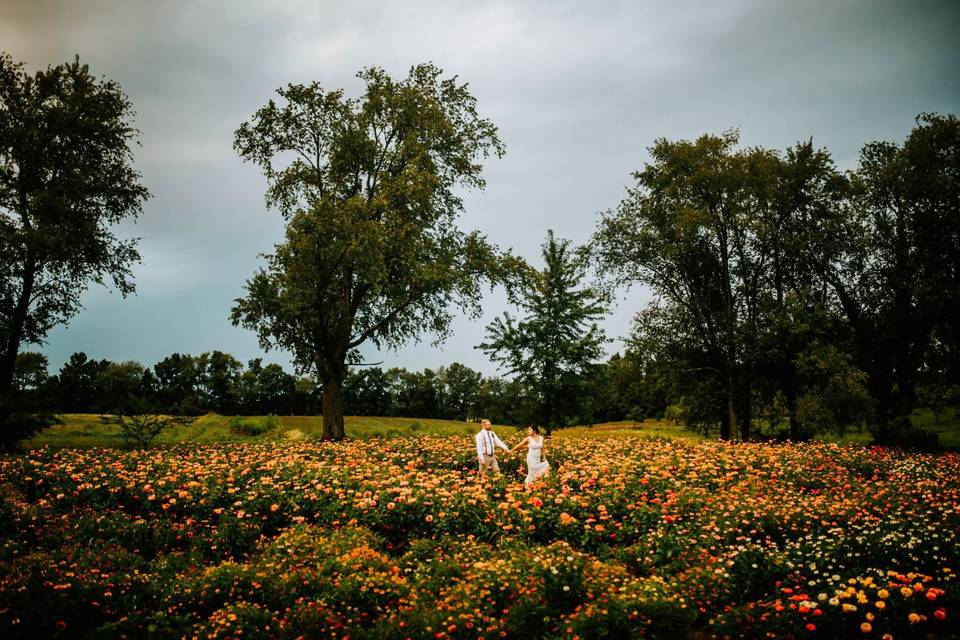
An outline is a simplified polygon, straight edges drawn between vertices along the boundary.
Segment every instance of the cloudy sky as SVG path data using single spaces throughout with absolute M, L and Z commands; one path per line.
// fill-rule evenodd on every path
M 487 190 L 468 194 L 461 225 L 535 260 L 548 227 L 579 244 L 588 240 L 600 212 L 617 205 L 656 137 L 685 138 L 739 127 L 742 144 L 781 149 L 807 137 L 830 150 L 840 168 L 851 168 L 864 141 L 904 139 L 919 112 L 960 113 L 960 3 L 954 1 L 784 0 L 569 2 L 400 1 L 214 2 L 0 0 L 0 47 L 33 70 L 80 56 L 96 74 L 117 80 L 135 105 L 141 144 L 135 162 L 153 196 L 137 224 L 123 226 L 122 233 L 141 237 L 142 264 L 135 270 L 138 293 L 130 299 L 97 287 L 84 294 L 85 310 L 66 327 L 54 330 L 43 348 L 54 371 L 75 351 L 113 360 L 138 360 L 149 366 L 172 352 L 228 351 L 243 360 L 262 355 L 253 333 L 230 325 L 227 316 L 244 283 L 282 234 L 281 217 L 263 206 L 264 180 L 254 167 L 242 163 L 231 147 L 234 130 L 282 85 L 314 81 L 356 95 L 362 90 L 355 71 L 374 64 L 399 77 L 412 65 L 427 60 L 468 82 L 483 114 L 497 124 L 508 154 L 486 165 Z M 365 354 L 372 361 L 418 369 L 459 361 L 489 374 L 496 370 L 474 346 L 481 341 L 485 324 L 507 307 L 501 293 L 490 294 L 482 320 L 457 319 L 454 336 L 439 348 L 428 339 L 395 352 Z M 632 316 L 648 298 L 644 290 L 626 293 L 605 323 L 611 337 L 626 335 Z M 265 359 L 288 364 L 286 354 L 272 352 Z

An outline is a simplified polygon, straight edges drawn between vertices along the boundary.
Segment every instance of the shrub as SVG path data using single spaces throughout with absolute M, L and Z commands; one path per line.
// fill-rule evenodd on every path
M 260 436 L 276 428 L 280 425 L 280 419 L 275 415 L 271 414 L 264 417 L 250 417 L 236 416 L 230 420 L 230 430 L 234 433 L 245 436 Z
M 101 416 L 101 422 L 105 424 L 113 424 L 119 426 L 122 441 L 128 448 L 145 449 L 167 428 L 172 426 L 191 424 L 192 418 L 185 416 L 179 416 L 159 415 L 154 412 L 154 407 L 143 399 L 135 396 L 130 395 L 116 410 L 114 415 L 107 415 Z

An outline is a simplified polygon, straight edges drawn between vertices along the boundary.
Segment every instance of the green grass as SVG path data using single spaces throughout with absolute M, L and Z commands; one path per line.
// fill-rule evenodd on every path
M 683 426 L 667 420 L 648 419 L 641 422 L 627 421 L 614 422 L 585 426 L 577 426 L 556 430 L 553 435 L 560 438 L 587 437 L 620 437 L 629 436 L 656 437 L 680 440 L 695 441 L 705 440 L 703 436 L 696 432 L 686 430 Z
M 323 419 L 319 416 L 280 416 L 280 426 L 256 436 L 244 436 L 230 430 L 231 417 L 212 413 L 195 418 L 191 424 L 170 427 L 157 438 L 156 442 L 168 444 L 183 442 L 207 443 L 281 441 L 319 438 L 322 434 Z M 389 417 L 347 416 L 344 421 L 347 437 L 362 439 L 411 435 L 468 435 L 480 429 L 478 423 L 447 420 Z M 64 424 L 51 427 L 25 443 L 28 448 L 47 447 L 118 447 L 123 445 L 118 426 L 101 424 L 99 414 L 62 414 Z M 557 430 L 553 433 L 557 438 L 642 436 L 701 442 L 705 437 L 671 422 L 650 419 L 642 422 L 623 421 L 592 425 L 582 425 Z M 914 426 L 937 432 L 942 446 L 952 450 L 960 449 L 960 423 L 951 410 L 936 422 L 931 411 L 922 408 L 913 414 Z M 821 435 L 815 439 L 826 442 L 869 444 L 870 434 L 864 431 L 835 436 Z M 523 428 L 497 424 L 495 428 L 503 440 L 514 439 L 523 433 Z
M 321 416 L 280 416 L 280 426 L 257 436 L 244 436 L 230 430 L 231 417 L 212 413 L 195 418 L 191 424 L 174 426 L 166 429 L 155 442 L 168 444 L 181 442 L 214 443 L 300 440 L 321 437 L 323 420 Z M 118 447 L 124 445 L 117 425 L 104 425 L 97 414 L 61 414 L 64 424 L 52 426 L 24 443 L 27 448 L 36 448 L 44 446 L 61 447 Z M 346 416 L 345 429 L 348 437 L 361 439 L 423 434 L 439 435 L 474 434 L 480 427 L 475 423 L 448 420 L 389 417 L 368 417 Z M 519 429 L 509 426 L 496 426 L 501 437 L 513 436 Z
M 935 420 L 933 412 L 925 407 L 914 411 L 911 417 L 911 421 L 914 426 L 920 429 L 931 431 L 938 434 L 940 444 L 946 449 L 953 450 L 960 450 L 960 421 L 956 416 L 956 411 L 952 409 L 940 415 L 939 420 Z M 835 436 L 822 434 L 814 437 L 816 441 L 833 442 L 843 444 L 870 444 L 871 434 L 865 430 L 858 432 L 854 431 L 846 433 L 841 436 Z

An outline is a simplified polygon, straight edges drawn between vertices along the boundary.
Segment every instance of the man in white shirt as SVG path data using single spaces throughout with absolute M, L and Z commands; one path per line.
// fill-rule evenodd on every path
M 475 435 L 479 465 L 479 473 L 486 476 L 492 469 L 495 473 L 499 473 L 499 466 L 497 461 L 495 448 L 498 446 L 505 450 L 509 451 L 509 447 L 501 441 L 497 435 L 491 430 L 491 422 L 487 419 L 483 419 L 481 423 L 482 429 Z

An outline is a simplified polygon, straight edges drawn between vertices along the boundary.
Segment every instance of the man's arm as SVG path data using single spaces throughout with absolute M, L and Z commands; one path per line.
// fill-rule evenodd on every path
M 481 441 L 481 434 L 478 433 L 475 437 L 477 453 L 478 458 L 482 463 L 483 457 L 483 447 Z
M 495 434 L 493 434 L 494 438 L 495 445 L 500 447 L 505 450 L 510 451 L 510 448 Z

